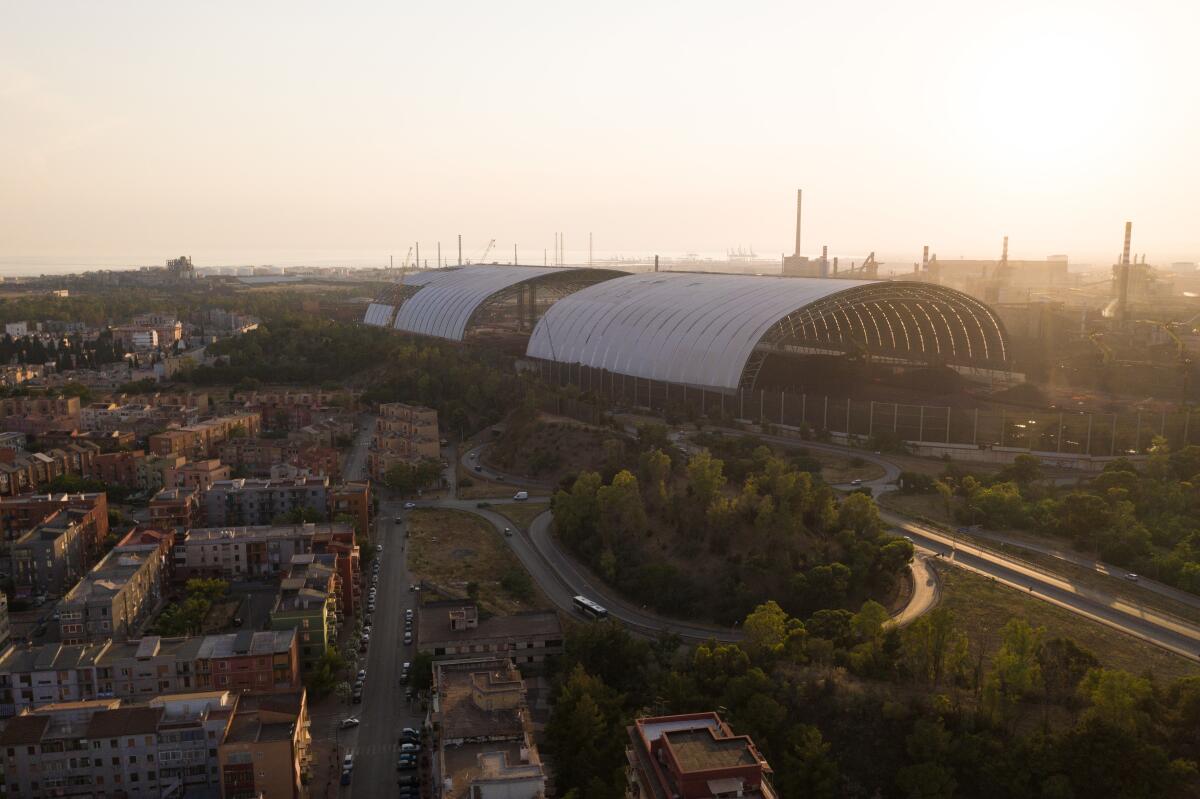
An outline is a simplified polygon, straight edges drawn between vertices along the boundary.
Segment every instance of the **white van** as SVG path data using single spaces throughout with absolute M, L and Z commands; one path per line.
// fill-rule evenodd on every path
M 513 499 L 517 501 L 523 501 L 527 500 L 529 496 L 527 491 L 521 490 L 514 495 Z

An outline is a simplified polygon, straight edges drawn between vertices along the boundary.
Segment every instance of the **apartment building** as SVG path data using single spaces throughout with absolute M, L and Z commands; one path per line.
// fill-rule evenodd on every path
M 21 452 L 8 448 L 0 448 L 0 496 L 14 496 L 34 491 L 63 475 L 91 477 L 95 470 L 94 461 L 100 450 L 94 443 L 72 444 L 64 448 L 31 453 Z
M 157 313 L 149 313 L 136 316 L 131 322 L 132 326 L 144 329 L 153 329 L 160 346 L 164 348 L 169 348 L 182 338 L 183 324 L 176 318 L 169 315 Z
M 365 535 L 370 531 L 371 503 L 370 482 L 348 482 L 343 484 L 332 486 L 329 490 L 329 518 L 334 519 L 345 516 L 353 518 L 356 532 L 361 535 Z
M 716 712 L 641 718 L 628 728 L 626 797 L 630 799 L 715 799 L 719 797 L 745 797 L 749 799 L 776 799 L 778 795 L 769 781 L 771 769 L 748 736 L 735 734 Z
M 230 440 L 223 445 L 220 452 L 220 460 L 247 477 L 275 477 L 272 472 L 281 465 L 290 465 L 302 470 L 307 469 L 312 475 L 335 477 L 340 471 L 340 452 L 335 448 L 298 441 L 281 439 L 239 438 Z
M 241 478 L 217 481 L 203 495 L 204 510 L 206 523 L 211 526 L 247 526 L 270 525 L 277 517 L 299 510 L 310 510 L 325 516 L 328 512 L 329 479 L 311 477 L 282 480 Z
M 7 594 L 0 590 L 0 652 L 7 646 L 11 638 L 11 624 L 9 616 Z
M 159 490 L 149 502 L 150 524 L 157 529 L 184 531 L 203 522 L 203 509 L 200 491 L 193 489 L 171 487 Z
M 148 448 L 153 454 L 162 455 L 182 454 L 195 458 L 215 457 L 224 442 L 239 435 L 254 437 L 261 433 L 261 415 L 255 412 L 219 417 L 176 429 L 168 430 L 148 436 Z
M 210 458 L 199 460 L 191 461 L 166 469 L 164 477 L 165 485 L 188 489 L 195 489 L 202 492 L 209 490 L 215 483 L 230 479 L 231 467 L 224 464 L 221 459 Z
M 25 495 L 17 497 L 0 498 L 0 535 L 5 543 L 11 543 L 58 511 L 69 509 L 78 511 L 77 521 L 85 530 L 86 536 L 98 546 L 109 534 L 107 495 L 101 492 L 92 493 Z
M 457 658 L 470 655 L 483 654 L 510 659 L 517 664 L 540 664 L 546 657 L 563 653 L 563 631 L 557 614 L 552 612 L 531 612 L 480 619 L 476 605 L 454 600 L 428 602 L 418 609 L 417 648 L 432 655 L 436 659 Z
M 64 596 L 58 607 L 61 640 L 69 645 L 112 638 L 120 640 L 137 637 L 157 607 L 161 597 L 168 562 L 159 541 L 148 543 L 129 543 L 116 547 L 107 555 Z
M 437 412 L 433 409 L 401 403 L 387 403 L 379 405 L 379 414 L 368 455 L 369 472 L 373 480 L 381 481 L 388 470 L 397 463 L 414 463 L 424 459 L 440 457 Z
M 37 524 L 12 544 L 10 558 L 15 597 L 26 599 L 43 595 L 53 597 L 62 596 L 83 577 L 95 562 L 99 549 L 95 542 L 89 540 L 88 531 L 80 519 L 81 512 L 70 509 L 55 511 L 44 521 Z
M 293 693 L 276 695 L 248 695 L 240 698 L 225 737 L 218 748 L 218 755 L 223 799 L 293 799 L 306 796 L 305 781 L 311 770 L 311 743 L 306 693 L 302 690 Z
M 547 774 L 536 745 L 521 672 L 506 658 L 478 658 L 434 663 L 432 719 L 436 736 L 435 747 L 436 771 L 443 779 L 432 786 L 436 799 L 475 799 L 479 797 L 502 797 L 506 799 L 542 799 L 545 795 Z
M 130 430 L 142 435 L 148 434 L 169 426 L 183 426 L 195 424 L 199 414 L 197 409 L 179 405 L 152 405 L 141 402 L 121 404 L 110 402 L 93 402 L 81 409 L 80 424 L 81 430 L 105 433 L 121 430 Z
M 110 698 L 144 701 L 161 694 L 215 690 L 242 692 L 295 691 L 301 684 L 297 633 L 293 630 L 253 631 L 184 638 L 162 638 L 154 635 L 127 642 L 106 641 L 80 644 L 49 643 L 38 646 L 10 646 L 0 653 L 0 717 L 8 717 L 49 703 Z
M 193 795 L 241 796 L 225 784 L 223 749 L 228 745 L 231 752 L 243 752 L 248 741 L 256 745 L 248 755 L 252 765 L 272 772 L 257 779 L 253 767 L 249 779 L 257 791 L 250 796 L 304 796 L 303 781 L 307 775 L 309 738 L 306 699 L 303 690 L 284 696 L 235 695 L 225 691 L 156 697 L 146 704 L 129 704 L 117 699 L 57 703 L 29 711 L 10 720 L 0 737 L 4 769 L 4 795 L 26 799 L 73 796 L 95 799 L 144 799 Z M 297 786 L 297 792 L 283 794 L 281 786 Z M 276 741 L 287 737 L 286 745 Z
M 34 397 L 13 397 L 0 399 L 0 417 L 18 416 L 65 417 L 72 419 L 75 424 L 79 423 L 81 407 L 81 400 L 77 397 L 52 397 L 36 396 Z
M 295 629 L 298 634 L 302 669 L 307 671 L 317 663 L 327 648 L 335 646 L 342 616 L 339 600 L 342 590 L 336 567 L 337 554 L 320 554 L 294 555 L 287 573 L 281 581 L 279 594 L 270 615 L 270 629 Z
M 44 450 L 58 448 L 63 450 L 73 444 L 85 444 L 96 445 L 100 454 L 132 450 L 136 443 L 137 436 L 133 430 L 114 430 L 106 432 L 92 431 L 82 431 L 72 427 L 48 430 L 38 436 L 37 443 Z
M 235 580 L 280 576 L 288 570 L 295 556 L 324 552 L 344 553 L 356 565 L 358 555 L 354 539 L 353 526 L 347 523 L 309 523 L 295 525 L 192 528 L 177 538 L 173 553 L 176 579 L 184 580 L 194 577 L 213 577 Z

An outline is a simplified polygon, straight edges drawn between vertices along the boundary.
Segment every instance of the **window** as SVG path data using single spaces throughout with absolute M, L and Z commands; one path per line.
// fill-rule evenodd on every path
M 131 764 L 136 764 L 137 762 L 137 757 L 136 755 L 133 755 L 129 756 L 128 761 Z

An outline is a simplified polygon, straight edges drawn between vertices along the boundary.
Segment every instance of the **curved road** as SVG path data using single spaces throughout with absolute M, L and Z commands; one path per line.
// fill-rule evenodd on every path
M 939 596 L 936 575 L 927 563 L 928 556 L 941 557 L 947 563 L 979 573 L 1084 617 L 1094 620 L 1186 657 L 1200 661 L 1200 628 L 1188 621 L 1101 592 L 1089 590 L 1059 576 L 1035 568 L 1020 560 L 983 547 L 963 547 L 951 534 L 920 525 L 907 518 L 881 509 L 881 518 L 911 539 L 919 552 L 912 563 L 915 592 L 908 606 L 895 617 L 897 624 L 906 624 L 934 606 Z M 580 567 L 558 547 L 549 530 L 549 513 L 535 518 L 527 538 L 514 536 L 514 550 L 527 549 L 522 561 L 535 558 L 541 573 L 529 569 L 544 589 L 548 581 L 560 588 L 594 597 L 608 607 L 613 616 L 644 632 L 668 629 L 690 639 L 714 637 L 715 630 L 653 616 L 623 601 Z M 867 487 L 876 495 L 893 489 L 902 469 L 883 455 L 822 442 L 804 441 L 782 436 L 756 434 L 725 428 L 714 428 L 723 435 L 752 435 L 766 442 L 793 448 L 803 448 L 854 456 L 877 465 L 885 472 L 880 478 L 863 482 L 860 486 L 838 485 L 844 489 Z M 1115 577 L 1124 577 L 1123 569 L 1046 546 L 1038 546 L 993 533 L 974 533 L 1036 551 Z M 1142 579 L 1139 584 L 1151 591 L 1200 608 L 1200 598 L 1156 582 Z M 481 446 L 464 455 L 464 464 L 471 468 L 479 462 Z M 672 432 L 672 440 L 685 451 L 693 447 L 683 434 Z M 737 634 L 727 629 L 719 640 L 737 640 Z M 485 478 L 498 479 L 485 465 L 479 473 Z M 515 485 L 538 486 L 506 477 L 503 481 Z M 496 513 L 501 529 L 509 523 Z M 475 511 L 473 501 L 460 508 Z M 564 597 L 551 597 L 559 606 Z

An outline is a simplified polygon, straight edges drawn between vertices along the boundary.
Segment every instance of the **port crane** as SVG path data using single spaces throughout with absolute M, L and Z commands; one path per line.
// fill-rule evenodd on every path
M 481 256 L 477 259 L 476 263 L 484 263 L 487 257 L 495 246 L 496 242 L 496 239 L 491 239 L 485 248 Z

